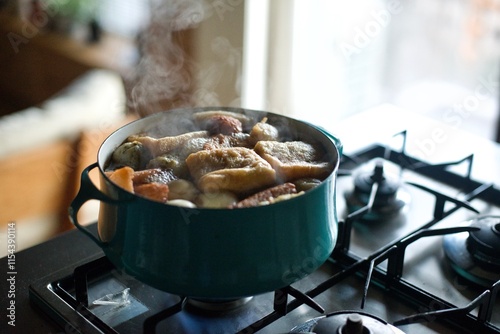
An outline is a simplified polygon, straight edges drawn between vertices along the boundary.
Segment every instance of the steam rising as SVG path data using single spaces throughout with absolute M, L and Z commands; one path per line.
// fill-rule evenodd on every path
M 141 116 L 180 107 L 211 106 L 227 105 L 236 107 L 240 106 L 241 87 L 242 47 L 232 45 L 230 39 L 239 44 L 238 34 L 226 30 L 222 24 L 225 18 L 224 12 L 212 2 L 204 0 L 152 0 L 150 24 L 138 40 L 141 58 L 130 81 L 131 85 L 128 96 L 129 109 Z M 242 12 L 241 3 L 234 3 L 227 9 L 227 15 L 232 15 L 237 11 Z
M 173 107 L 186 106 L 190 104 L 191 86 L 189 69 L 190 65 L 185 50 L 186 46 L 179 44 L 186 30 L 195 27 L 204 19 L 205 11 L 202 1 L 192 0 L 153 0 L 151 6 L 151 18 L 149 26 L 139 39 L 139 46 L 141 53 L 141 59 L 132 78 L 133 86 L 131 90 L 128 103 L 130 108 L 141 115 L 145 115 Z
M 214 105 L 219 105 L 217 96 L 214 91 L 223 78 L 230 78 L 229 82 L 234 82 L 234 87 L 226 87 L 226 89 L 232 89 L 239 97 L 241 94 L 241 50 L 233 47 L 227 38 L 221 36 L 214 38 L 211 42 L 211 50 L 218 61 L 213 63 L 206 69 L 199 70 L 197 74 L 197 80 L 199 87 L 193 94 L 193 100 L 195 104 L 199 106 Z M 233 106 L 239 106 L 240 101 L 238 97 L 236 104 L 230 104 Z M 229 70 L 234 68 L 234 71 Z

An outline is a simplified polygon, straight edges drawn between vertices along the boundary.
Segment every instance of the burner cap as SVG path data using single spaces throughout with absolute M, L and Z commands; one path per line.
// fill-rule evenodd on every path
M 391 178 L 386 177 L 382 161 L 377 161 L 373 171 L 369 172 L 362 173 L 357 176 L 354 181 L 355 187 L 355 191 L 365 194 L 370 194 L 373 185 L 377 182 L 380 185 L 377 191 L 376 202 L 382 202 L 394 197 L 399 187 L 399 182 L 398 182 Z
M 369 201 L 371 192 L 375 183 L 377 183 L 378 187 L 370 213 L 363 216 L 363 220 L 375 220 L 392 216 L 398 213 L 409 201 L 409 196 L 401 190 L 400 183 L 397 179 L 386 174 L 384 170 L 383 160 L 377 160 L 373 170 L 362 172 L 356 175 L 354 179 L 354 190 L 346 194 L 346 200 L 351 213 L 367 205 Z
M 471 226 L 477 227 L 481 228 L 479 230 L 470 232 L 467 244 L 468 248 L 474 259 L 478 261 L 480 265 L 494 269 L 500 269 L 500 217 L 490 216 L 485 216 L 476 220 Z
M 247 304 L 253 297 L 244 297 L 244 298 L 223 300 L 215 299 L 207 299 L 187 298 L 187 305 L 190 309 L 195 310 L 201 312 L 218 313 L 222 313 L 228 311 L 234 310 Z
M 367 313 L 355 311 L 343 311 L 331 313 L 325 316 L 312 319 L 306 323 L 293 329 L 291 333 L 312 332 L 319 334 L 327 333 L 342 334 L 403 334 L 402 331 L 381 319 Z
M 480 216 L 470 221 L 469 225 L 481 228 L 476 231 L 450 234 L 443 237 L 443 246 L 445 254 L 450 261 L 452 268 L 461 276 L 473 283 L 488 288 L 494 283 L 500 279 L 500 255 L 499 251 L 500 241 L 500 236 L 498 233 L 500 225 L 500 216 Z

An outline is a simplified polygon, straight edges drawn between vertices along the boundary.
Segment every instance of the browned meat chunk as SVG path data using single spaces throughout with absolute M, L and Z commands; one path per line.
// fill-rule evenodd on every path
M 140 184 L 134 187 L 134 192 L 137 194 L 147 198 L 151 200 L 163 203 L 166 203 L 168 199 L 169 189 L 168 185 L 160 183 L 156 183 L 152 183 Z
M 247 126 L 250 122 L 250 118 L 244 114 L 227 111 L 205 111 L 201 112 L 193 113 L 193 118 L 197 124 L 201 127 L 214 117 L 223 116 L 233 118 L 239 121 L 243 127 Z
M 272 166 L 276 171 L 278 180 L 282 182 L 304 178 L 315 178 L 324 179 L 332 170 L 332 166 L 328 162 L 324 162 L 319 156 L 319 152 L 310 144 L 300 141 L 285 142 L 269 141 L 260 141 L 255 145 L 254 150 Z
M 157 183 L 166 184 L 176 179 L 176 178 L 171 171 L 158 168 L 154 168 L 152 169 L 143 170 L 139 171 L 135 171 L 133 175 L 133 182 L 134 186 L 141 184 L 152 183 Z
M 188 168 L 198 187 L 203 192 L 210 192 L 229 191 L 240 194 L 275 184 L 275 172 L 269 164 L 252 150 L 240 147 L 235 148 L 226 148 L 210 150 L 203 150 L 189 155 L 186 161 Z
M 222 115 L 215 115 L 205 120 L 201 127 L 207 130 L 211 134 L 217 134 L 230 135 L 234 133 L 238 133 L 242 132 L 242 123 L 237 119 L 233 117 Z
M 296 194 L 297 192 L 294 184 L 290 183 L 285 183 L 262 191 L 255 194 L 239 202 L 232 206 L 232 208 L 240 208 L 251 207 L 271 203 L 275 199 L 283 195 Z

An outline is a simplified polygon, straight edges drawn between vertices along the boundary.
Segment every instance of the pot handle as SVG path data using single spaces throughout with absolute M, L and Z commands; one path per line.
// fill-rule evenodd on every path
M 113 204 L 118 204 L 124 202 L 113 199 L 102 192 L 94 185 L 90 178 L 89 172 L 93 169 L 99 166 L 97 162 L 90 165 L 82 171 L 80 188 L 76 196 L 71 203 L 68 210 L 71 222 L 75 225 L 75 227 L 85 234 L 96 243 L 99 247 L 106 247 L 107 243 L 102 241 L 78 222 L 77 215 L 81 207 L 89 200 L 99 200 L 106 203 Z

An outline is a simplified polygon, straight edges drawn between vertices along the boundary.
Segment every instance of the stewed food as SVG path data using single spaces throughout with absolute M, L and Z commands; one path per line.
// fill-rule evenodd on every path
M 319 145 L 292 137 L 278 125 L 272 124 L 265 117 L 255 122 L 245 115 L 226 111 L 202 111 L 192 115 L 193 131 L 171 136 L 151 135 L 147 133 L 141 133 L 130 136 L 119 146 L 115 149 L 106 165 L 106 174 L 111 182 L 130 192 L 157 202 L 190 207 L 235 209 L 271 204 L 298 196 L 319 184 L 333 171 L 333 165 Z

